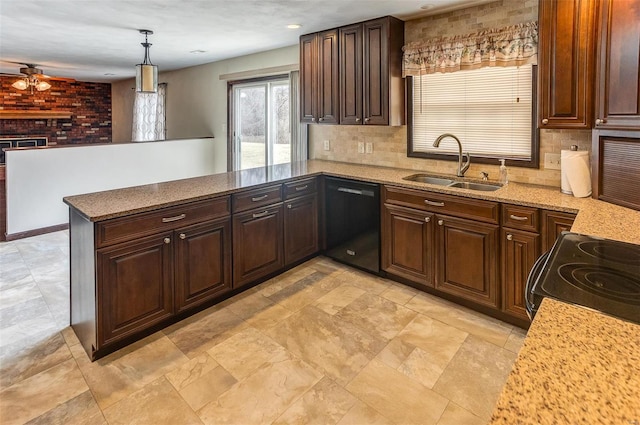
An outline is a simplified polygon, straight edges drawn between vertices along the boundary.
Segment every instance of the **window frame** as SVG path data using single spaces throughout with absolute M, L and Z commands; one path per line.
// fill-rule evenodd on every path
M 532 92 L 531 125 L 531 159 L 524 159 L 512 158 L 501 156 L 472 156 L 471 163 L 498 165 L 498 159 L 506 158 L 506 165 L 518 167 L 540 169 L 539 159 L 540 157 L 539 147 L 539 129 L 537 123 L 538 106 L 537 85 L 537 77 L 538 69 L 537 65 L 532 65 Z M 446 153 L 439 153 L 421 152 L 413 150 L 413 112 L 414 108 L 413 83 L 413 76 L 406 76 L 405 88 L 407 107 L 407 115 L 406 119 L 407 125 L 407 157 L 429 159 L 433 159 L 447 161 L 458 161 L 458 155 Z

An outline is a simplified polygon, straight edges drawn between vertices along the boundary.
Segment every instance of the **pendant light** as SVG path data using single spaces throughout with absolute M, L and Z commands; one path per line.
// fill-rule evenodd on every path
M 150 30 L 140 29 L 139 32 L 145 35 L 145 42 L 141 43 L 145 50 L 143 63 L 136 65 L 136 92 L 151 93 L 157 92 L 158 80 L 158 74 L 157 76 L 158 67 L 150 62 L 149 49 L 152 44 L 148 42 L 147 36 L 154 33 Z

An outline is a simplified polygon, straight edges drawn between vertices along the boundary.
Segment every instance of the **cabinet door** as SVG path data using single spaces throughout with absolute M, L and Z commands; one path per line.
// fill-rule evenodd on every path
M 318 84 L 317 79 L 317 34 L 312 34 L 300 36 L 300 111 L 302 123 L 314 123 L 317 115 L 317 94 L 315 93 Z
M 362 42 L 363 27 L 361 23 L 340 28 L 339 33 L 340 57 L 340 124 L 361 124 L 363 115 L 362 111 L 363 103 L 362 99 L 363 77 L 363 47 Z
M 640 24 L 640 0 L 601 0 L 601 12 L 598 33 L 598 60 L 596 80 L 596 128 L 627 129 L 640 129 Z
M 422 285 L 433 287 L 434 263 L 434 214 L 432 213 L 385 204 L 383 209 L 381 243 L 382 241 L 382 269 L 388 273 L 401 277 Z
M 499 308 L 498 286 L 498 263 L 499 259 L 498 238 L 499 226 L 446 216 L 436 215 L 437 225 L 436 247 L 437 269 L 435 283 L 436 288 L 445 292 L 494 308 Z
M 540 9 L 539 75 L 540 87 L 539 103 L 540 107 L 540 128 L 592 128 L 593 101 L 592 84 L 594 61 L 595 0 L 540 0 Z
M 381 125 L 388 125 L 389 121 L 389 52 L 388 41 L 389 27 L 387 18 L 365 22 L 363 26 L 363 104 L 364 124 Z
M 318 115 L 317 119 L 319 123 L 328 124 L 337 124 L 339 119 L 339 71 L 338 30 L 331 30 L 319 33 L 318 38 L 318 86 L 317 90 L 318 108 Z
M 175 287 L 176 313 L 203 303 L 231 289 L 231 225 L 229 217 L 221 220 L 191 226 L 176 230 L 174 234 L 176 243 L 175 248 Z
M 571 228 L 575 219 L 575 214 L 552 211 L 545 211 L 542 211 L 542 252 L 546 252 L 550 250 L 561 232 L 566 231 L 570 231 Z
M 143 330 L 173 315 L 173 302 L 172 233 L 166 233 L 101 249 L 96 252 L 98 277 L 97 287 L 98 323 L 98 345 L 97 349 Z
M 503 228 L 501 232 L 502 252 L 502 278 L 503 310 L 508 313 L 516 317 L 528 320 L 524 298 L 524 294 L 527 278 L 533 265 L 540 254 L 540 236 L 536 233 L 526 232 L 510 229 Z
M 242 286 L 278 270 L 284 266 L 283 235 L 283 205 L 279 204 L 234 215 L 233 220 L 233 273 L 234 289 Z
M 316 194 L 286 201 L 284 212 L 284 238 L 285 264 L 291 264 L 299 260 L 314 254 L 318 251 L 318 204 Z

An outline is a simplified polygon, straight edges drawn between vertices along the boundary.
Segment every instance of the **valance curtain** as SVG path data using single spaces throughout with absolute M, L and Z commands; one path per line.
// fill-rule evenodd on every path
M 522 24 L 495 29 L 491 29 L 476 33 L 452 37 L 440 37 L 407 44 L 403 48 L 403 76 L 417 76 L 439 72 L 450 72 L 462 70 L 475 69 L 488 66 L 517 66 L 527 64 L 536 64 L 537 60 L 538 32 L 538 22 L 529 22 Z
M 156 93 L 149 93 L 137 92 L 135 95 L 133 116 L 132 129 L 132 142 L 165 140 L 166 136 L 165 132 L 166 114 L 166 83 L 158 84 L 158 89 Z

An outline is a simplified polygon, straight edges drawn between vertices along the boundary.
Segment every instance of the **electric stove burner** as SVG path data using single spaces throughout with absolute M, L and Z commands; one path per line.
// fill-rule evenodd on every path
M 619 301 L 640 305 L 640 280 L 636 277 L 617 270 L 602 266 L 578 263 L 562 264 L 558 269 L 558 274 L 569 283 L 580 289 L 587 291 L 600 296 Z
M 618 262 L 631 265 L 640 265 L 640 246 L 637 246 L 629 244 L 615 243 L 607 240 L 591 240 L 589 241 L 579 242 L 577 245 L 580 250 L 585 253 L 594 257 L 606 260 Z

